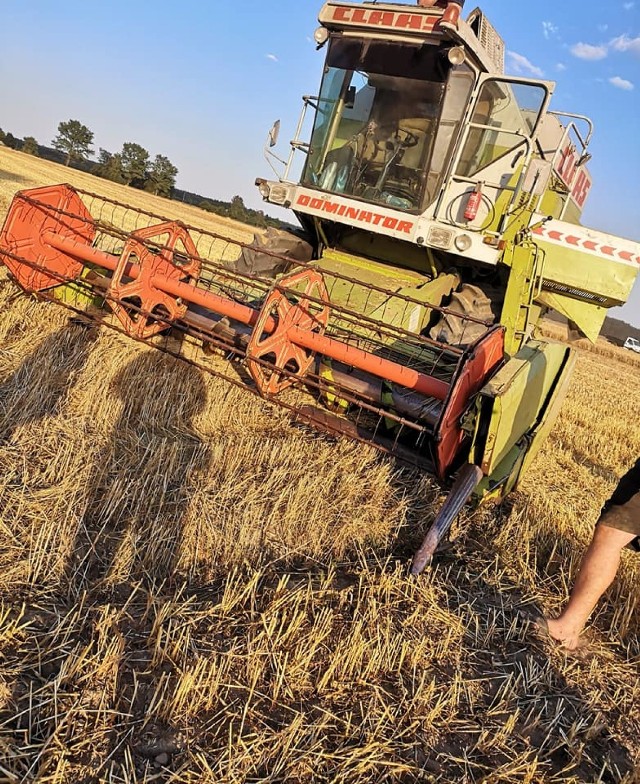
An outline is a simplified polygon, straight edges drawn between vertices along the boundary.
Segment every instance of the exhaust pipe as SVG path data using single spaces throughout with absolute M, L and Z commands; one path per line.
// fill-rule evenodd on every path
M 449 29 L 457 29 L 458 22 L 464 5 L 465 0 L 417 0 L 418 6 L 428 8 L 434 7 L 445 8 L 444 13 L 439 26 Z

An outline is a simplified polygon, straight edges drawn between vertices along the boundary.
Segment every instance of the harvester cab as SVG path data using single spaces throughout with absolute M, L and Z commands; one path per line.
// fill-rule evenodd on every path
M 612 245 L 609 236 L 576 227 L 593 181 L 586 167 L 592 124 L 586 117 L 549 111 L 553 82 L 504 76 L 504 42 L 478 8 L 464 22 L 459 16 L 464 2 L 421 2 L 417 5 L 345 3 L 330 1 L 322 9 L 316 39 L 327 51 L 319 95 L 305 97 L 303 112 L 284 173 L 277 181 L 256 181 L 264 200 L 292 208 L 314 243 L 317 258 L 343 253 L 341 263 L 348 268 L 350 254 L 382 262 L 377 271 L 383 281 L 403 280 L 397 269 L 412 269 L 424 276 L 413 286 L 437 305 L 449 297 L 434 280 L 454 269 L 461 283 L 478 287 L 487 299 L 483 308 L 505 327 L 507 350 L 514 354 L 529 336 L 543 309 L 554 307 L 595 340 L 608 307 L 624 303 L 635 276 L 635 244 L 617 240 Z M 528 273 L 530 292 L 508 290 L 512 269 L 511 250 L 526 239 L 535 240 L 536 253 Z M 314 112 L 310 142 L 300 139 L 310 109 Z M 305 160 L 299 181 L 291 178 L 301 151 Z M 585 250 L 595 255 L 591 260 L 579 255 Z
M 553 83 L 503 75 L 503 42 L 479 9 L 461 19 L 463 0 L 419 0 L 418 5 L 330 2 L 322 7 L 316 41 L 327 52 L 320 92 L 308 97 L 282 175 L 256 181 L 265 202 L 293 209 L 304 230 L 304 237 L 265 234 L 247 244 L 62 184 L 17 193 L 0 234 L 0 258 L 19 287 L 92 318 L 101 306 L 100 323 L 168 351 L 284 407 L 296 419 L 336 435 L 348 435 L 432 473 L 453 486 L 413 564 L 416 573 L 428 563 L 455 516 L 470 496 L 500 498 L 513 489 L 552 426 L 567 388 L 574 357 L 568 345 L 541 340 L 533 332 L 543 313 L 553 307 L 594 340 L 609 308 L 626 301 L 640 266 L 640 245 L 580 226 L 579 218 L 592 182 L 586 167 L 592 125 L 588 118 L 549 111 Z M 227 362 L 229 356 L 247 368 L 240 378 Z M 278 123 L 270 132 L 269 161 L 277 139 Z

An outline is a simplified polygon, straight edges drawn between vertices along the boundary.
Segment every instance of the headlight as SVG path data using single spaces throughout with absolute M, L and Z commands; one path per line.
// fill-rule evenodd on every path
M 321 26 L 315 30 L 314 35 L 314 39 L 318 47 L 320 47 L 324 45 L 328 39 L 329 35 L 327 28 Z
M 259 192 L 264 201 L 269 199 L 270 191 L 271 190 L 269 185 L 266 181 L 262 180 L 263 181 L 257 181 L 256 183 L 258 187 Z
M 451 247 L 453 236 L 453 232 L 445 228 L 435 226 L 431 226 L 429 230 L 427 239 L 429 244 L 434 247 L 445 249 L 445 250 Z
M 472 240 L 470 236 L 466 234 L 461 234 L 455 237 L 454 244 L 458 251 L 463 252 L 469 250 L 472 245 Z
M 270 187 L 269 200 L 273 203 L 282 205 L 287 201 L 288 197 L 288 188 L 285 186 L 276 184 Z
M 447 58 L 451 64 L 455 66 L 460 65 L 464 63 L 466 59 L 465 51 L 463 47 L 459 46 L 453 46 L 447 50 Z

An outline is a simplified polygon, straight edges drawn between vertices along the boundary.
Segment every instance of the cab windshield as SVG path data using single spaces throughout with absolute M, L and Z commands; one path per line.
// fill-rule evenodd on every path
M 408 211 L 421 211 L 435 198 L 443 178 L 445 167 L 472 89 L 474 77 L 466 66 L 452 68 L 441 48 L 432 44 L 415 45 L 342 38 L 334 38 L 330 46 L 315 119 L 310 149 L 302 180 L 305 185 Z

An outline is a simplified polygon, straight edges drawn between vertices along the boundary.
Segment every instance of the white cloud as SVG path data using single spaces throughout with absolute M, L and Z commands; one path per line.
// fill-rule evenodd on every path
M 600 24 L 597 29 L 601 32 L 605 32 L 609 29 L 609 25 L 605 23 L 604 24 Z
M 570 51 L 576 58 L 594 61 L 604 59 L 607 55 L 607 47 L 603 45 L 593 45 L 580 42 L 571 47 Z
M 640 57 L 640 36 L 632 38 L 625 34 L 611 40 L 609 44 L 595 45 L 580 42 L 571 47 L 570 51 L 577 58 L 590 61 L 597 61 L 606 58 L 610 49 L 619 52 L 629 52 Z
M 623 8 L 626 10 L 632 10 L 635 6 L 635 2 L 626 2 L 624 3 L 623 4 Z
M 612 40 L 611 43 L 612 48 L 620 52 L 625 52 L 629 51 L 636 55 L 640 56 L 640 36 L 632 38 L 626 35 L 622 35 Z
M 548 39 L 554 36 L 558 33 L 558 27 L 549 21 L 543 21 L 542 23 L 543 33 L 545 38 Z
M 631 82 L 618 76 L 614 76 L 608 80 L 610 84 L 617 88 L 624 90 L 629 91 L 634 89 L 634 84 Z
M 566 71 L 567 67 L 564 63 L 560 62 L 556 64 L 556 70 L 560 72 Z
M 266 55 L 266 58 L 274 62 L 278 62 L 278 57 L 274 54 L 270 53 Z
M 524 73 L 530 75 L 540 78 L 544 77 L 544 72 L 538 67 L 534 65 L 524 56 L 512 51 L 507 51 L 507 56 L 509 59 L 509 65 L 516 75 Z

